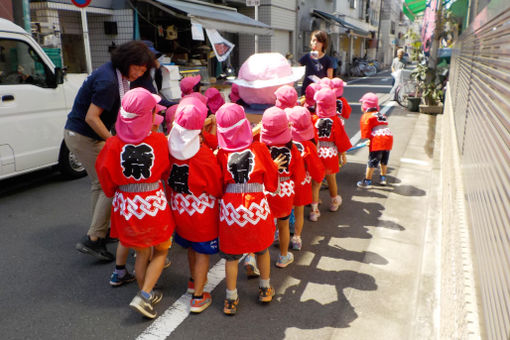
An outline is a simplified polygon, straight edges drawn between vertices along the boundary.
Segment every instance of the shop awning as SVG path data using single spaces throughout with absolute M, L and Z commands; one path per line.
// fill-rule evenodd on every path
M 412 21 L 414 21 L 415 17 L 422 12 L 425 11 L 427 4 L 427 0 L 405 0 L 403 4 L 403 13 Z
M 174 15 L 183 15 L 188 17 L 192 22 L 200 24 L 205 28 L 215 29 L 221 31 L 236 33 L 264 35 L 273 35 L 271 27 L 263 23 L 241 14 L 237 12 L 237 9 L 231 7 L 215 5 L 197 1 L 195 2 L 190 2 L 175 0 L 142 0 L 156 6 Z
M 343 28 L 344 28 L 351 33 L 359 36 L 365 38 L 371 38 L 371 36 L 370 32 L 364 30 L 354 25 L 349 23 L 344 20 L 329 13 L 314 9 L 313 14 L 325 20 L 331 21 L 336 24 Z

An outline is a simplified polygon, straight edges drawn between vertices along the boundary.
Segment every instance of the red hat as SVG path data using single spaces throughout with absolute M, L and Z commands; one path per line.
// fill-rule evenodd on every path
M 171 155 L 177 159 L 182 160 L 188 159 L 194 156 L 200 148 L 200 135 L 207 113 L 206 107 L 196 98 L 192 98 L 184 101 L 179 104 L 176 111 L 172 129 L 168 138 L 168 142 Z
M 314 129 L 310 112 L 305 108 L 301 106 L 296 106 L 294 107 L 285 109 L 288 119 L 291 124 L 291 131 L 292 139 L 299 142 L 310 140 L 314 137 Z
M 273 106 L 265 110 L 263 114 L 262 121 L 262 126 L 260 134 L 260 141 L 268 145 L 280 145 L 288 143 L 291 139 L 291 133 L 287 116 L 285 112 L 281 109 L 277 107 Z
M 240 99 L 239 92 L 239 87 L 237 84 L 233 83 L 231 89 L 231 91 L 229 95 L 229 98 L 232 103 L 238 103 L 236 102 Z
M 314 96 L 316 103 L 316 114 L 321 118 L 330 118 L 336 116 L 336 97 L 334 91 L 328 88 L 323 88 L 317 92 Z
M 181 91 L 183 96 L 187 95 L 193 92 L 193 88 L 199 83 L 201 79 L 201 75 L 195 75 L 197 76 L 185 77 L 180 81 L 180 85 Z
M 225 101 L 222 96 L 218 89 L 214 88 L 211 87 L 206 90 L 204 94 L 207 99 L 207 105 L 212 113 L 215 114 L 218 109 L 224 104 L 225 104 Z
M 378 98 L 376 94 L 371 92 L 367 92 L 369 93 L 364 94 L 360 100 L 362 104 L 361 106 L 362 110 L 366 112 L 367 110 L 371 108 L 375 108 L 378 110 L 380 110 L 378 103 Z
M 178 104 L 176 104 L 171 106 L 166 110 L 165 117 L 166 127 L 167 131 L 170 131 L 171 129 L 172 123 L 174 119 L 176 110 L 178 106 Z
M 293 87 L 289 85 L 285 85 L 280 87 L 275 91 L 276 101 L 276 102 L 275 106 L 282 109 L 293 107 L 298 104 L 297 103 L 298 96 L 297 92 L 294 87 Z
M 153 118 L 152 114 L 155 107 L 157 111 L 165 108 L 157 104 L 162 98 L 154 94 L 143 88 L 139 87 L 128 91 L 123 97 L 115 126 L 117 135 L 123 142 L 130 143 L 139 143 L 150 133 L 153 123 Z
M 216 113 L 217 133 L 219 147 L 228 151 L 239 151 L 247 148 L 253 143 L 253 137 L 250 123 L 247 119 L 243 107 L 237 104 L 231 103 L 226 103 L 220 107 Z
M 305 103 L 307 106 L 311 106 L 315 105 L 315 102 L 314 97 L 315 93 L 321 89 L 322 87 L 320 84 L 316 83 L 312 83 L 306 88 L 305 93 Z
M 320 84 L 323 86 L 330 87 L 328 88 L 333 88 L 332 81 L 330 78 L 326 77 L 320 79 Z
M 339 78 L 333 78 L 332 81 L 332 87 L 335 91 L 336 96 L 337 98 L 342 96 L 343 95 L 344 87 L 345 84 L 343 80 Z

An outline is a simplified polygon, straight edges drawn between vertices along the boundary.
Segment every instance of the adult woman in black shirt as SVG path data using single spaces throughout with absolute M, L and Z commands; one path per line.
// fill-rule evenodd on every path
M 305 76 L 301 90 L 301 95 L 304 95 L 306 88 L 312 81 L 309 77 L 310 75 L 314 75 L 320 78 L 326 77 L 333 78 L 333 67 L 331 59 L 325 53 L 328 46 L 328 35 L 323 31 L 317 30 L 311 33 L 311 39 L 310 43 L 311 51 L 303 56 L 299 61 L 302 66 L 306 66 L 305 72 Z

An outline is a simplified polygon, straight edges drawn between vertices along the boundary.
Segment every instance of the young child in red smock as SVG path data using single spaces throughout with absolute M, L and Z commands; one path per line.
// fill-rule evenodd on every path
M 314 97 L 315 95 L 323 86 L 318 83 L 312 83 L 306 88 L 305 93 L 305 98 L 303 106 L 307 108 L 312 115 L 315 114 L 316 104 Z
M 323 88 L 316 93 L 314 97 L 316 104 L 316 116 L 313 116 L 313 121 L 318 142 L 318 155 L 324 165 L 326 172 L 326 178 L 331 199 L 329 209 L 331 211 L 337 211 L 342 202 L 341 196 L 338 193 L 336 175 L 339 171 L 339 154 L 342 159 L 342 164 L 346 164 L 346 151 L 352 146 L 341 122 L 337 115 L 336 108 L 336 97 L 334 91 L 328 88 Z M 320 215 L 318 208 L 318 202 L 313 202 L 310 217 L 311 221 L 316 221 Z
M 272 107 L 265 110 L 262 119 L 262 125 L 260 135 L 260 141 L 267 145 L 273 159 L 275 159 L 279 156 L 283 156 L 286 162 L 279 170 L 279 191 L 275 193 L 268 192 L 267 195 L 270 208 L 273 215 L 277 220 L 277 224 L 279 235 L 279 240 L 280 254 L 276 263 L 277 267 L 282 268 L 286 267 L 293 262 L 294 258 L 292 253 L 288 252 L 290 238 L 289 223 L 290 216 L 294 202 L 295 190 L 296 183 L 301 183 L 305 178 L 305 171 L 303 161 L 300 153 L 296 146 L 292 143 L 289 123 L 286 112 L 276 107 Z
M 295 184 L 294 212 L 295 218 L 295 233 L 291 240 L 291 247 L 295 250 L 301 250 L 302 244 L 301 235 L 304 222 L 304 206 L 319 201 L 319 185 L 316 186 L 316 191 L 312 191 L 312 180 L 316 183 L 321 183 L 325 174 L 324 166 L 318 156 L 314 138 L 315 134 L 310 113 L 306 108 L 299 106 L 292 107 L 285 110 L 291 126 L 292 141 L 300 152 L 305 165 L 306 175 L 305 179 L 301 182 Z
M 193 98 L 189 100 L 183 100 L 178 106 L 169 139 L 170 161 L 170 173 L 167 183 L 168 195 L 176 225 L 175 242 L 188 249 L 188 258 L 191 277 L 188 283 L 188 291 L 193 294 L 190 303 L 190 312 L 199 313 L 206 309 L 212 302 L 211 293 L 203 291 L 209 267 L 209 256 L 218 252 L 218 205 L 217 200 L 222 194 L 222 186 L 220 169 L 212 150 L 201 141 L 201 134 L 207 112 L 206 106 L 197 99 Z
M 293 86 L 287 85 L 283 85 L 276 90 L 275 93 L 276 100 L 275 105 L 277 107 L 284 110 L 288 108 L 291 108 L 298 105 L 298 96 L 297 92 Z
M 220 202 L 219 237 L 220 256 L 226 260 L 226 297 L 224 305 L 224 313 L 230 315 L 236 314 L 239 301 L 236 285 L 239 259 L 246 253 L 255 253 L 260 274 L 259 289 L 259 302 L 271 302 L 274 295 L 274 289 L 270 284 L 270 257 L 268 248 L 273 242 L 275 227 L 273 219 L 264 190 L 275 192 L 278 188 L 278 165 L 272 159 L 266 146 L 253 140 L 250 124 L 242 107 L 236 104 L 229 103 L 224 105 L 216 112 L 217 131 L 219 147 L 217 158 L 221 168 L 224 187 L 224 194 Z
M 162 299 L 162 292 L 152 290 L 162 271 L 171 242 L 170 238 L 174 230 L 174 223 L 162 184 L 161 179 L 168 177 L 169 159 L 167 140 L 163 134 L 151 131 L 157 104 L 161 98 L 142 88 L 136 88 L 125 93 L 116 124 L 117 135 L 107 140 L 96 161 L 96 170 L 103 190 L 108 197 L 113 197 L 111 219 L 111 229 L 112 237 L 118 237 L 121 244 L 125 247 L 135 249 L 136 253 L 135 269 L 136 277 L 140 290 L 129 306 L 149 318 L 155 318 L 157 314 L 153 306 Z M 149 263 L 152 247 L 154 248 L 152 258 Z
M 381 174 L 379 183 L 383 186 L 387 184 L 386 174 L 390 151 L 393 144 L 393 136 L 388 126 L 388 121 L 386 116 L 379 111 L 378 98 L 376 94 L 369 92 L 364 95 L 360 100 L 363 114 L 360 121 L 361 138 L 368 138 L 370 142 L 369 149 L 369 158 L 365 175 L 365 178 L 357 183 L 357 186 L 361 188 L 370 188 L 372 184 L 372 176 L 375 169 L 381 164 Z
M 331 81 L 331 87 L 334 91 L 337 99 L 336 98 L 337 112 L 340 117 L 341 115 L 341 121 L 344 126 L 344 119 L 349 119 L 352 109 L 347 100 L 343 97 L 344 87 L 345 83 L 339 78 L 333 78 Z

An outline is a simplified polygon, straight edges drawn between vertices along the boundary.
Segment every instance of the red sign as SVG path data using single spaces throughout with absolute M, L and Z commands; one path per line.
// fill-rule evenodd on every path
M 86 7 L 90 4 L 92 0 L 71 0 L 74 5 L 80 8 L 82 8 Z

